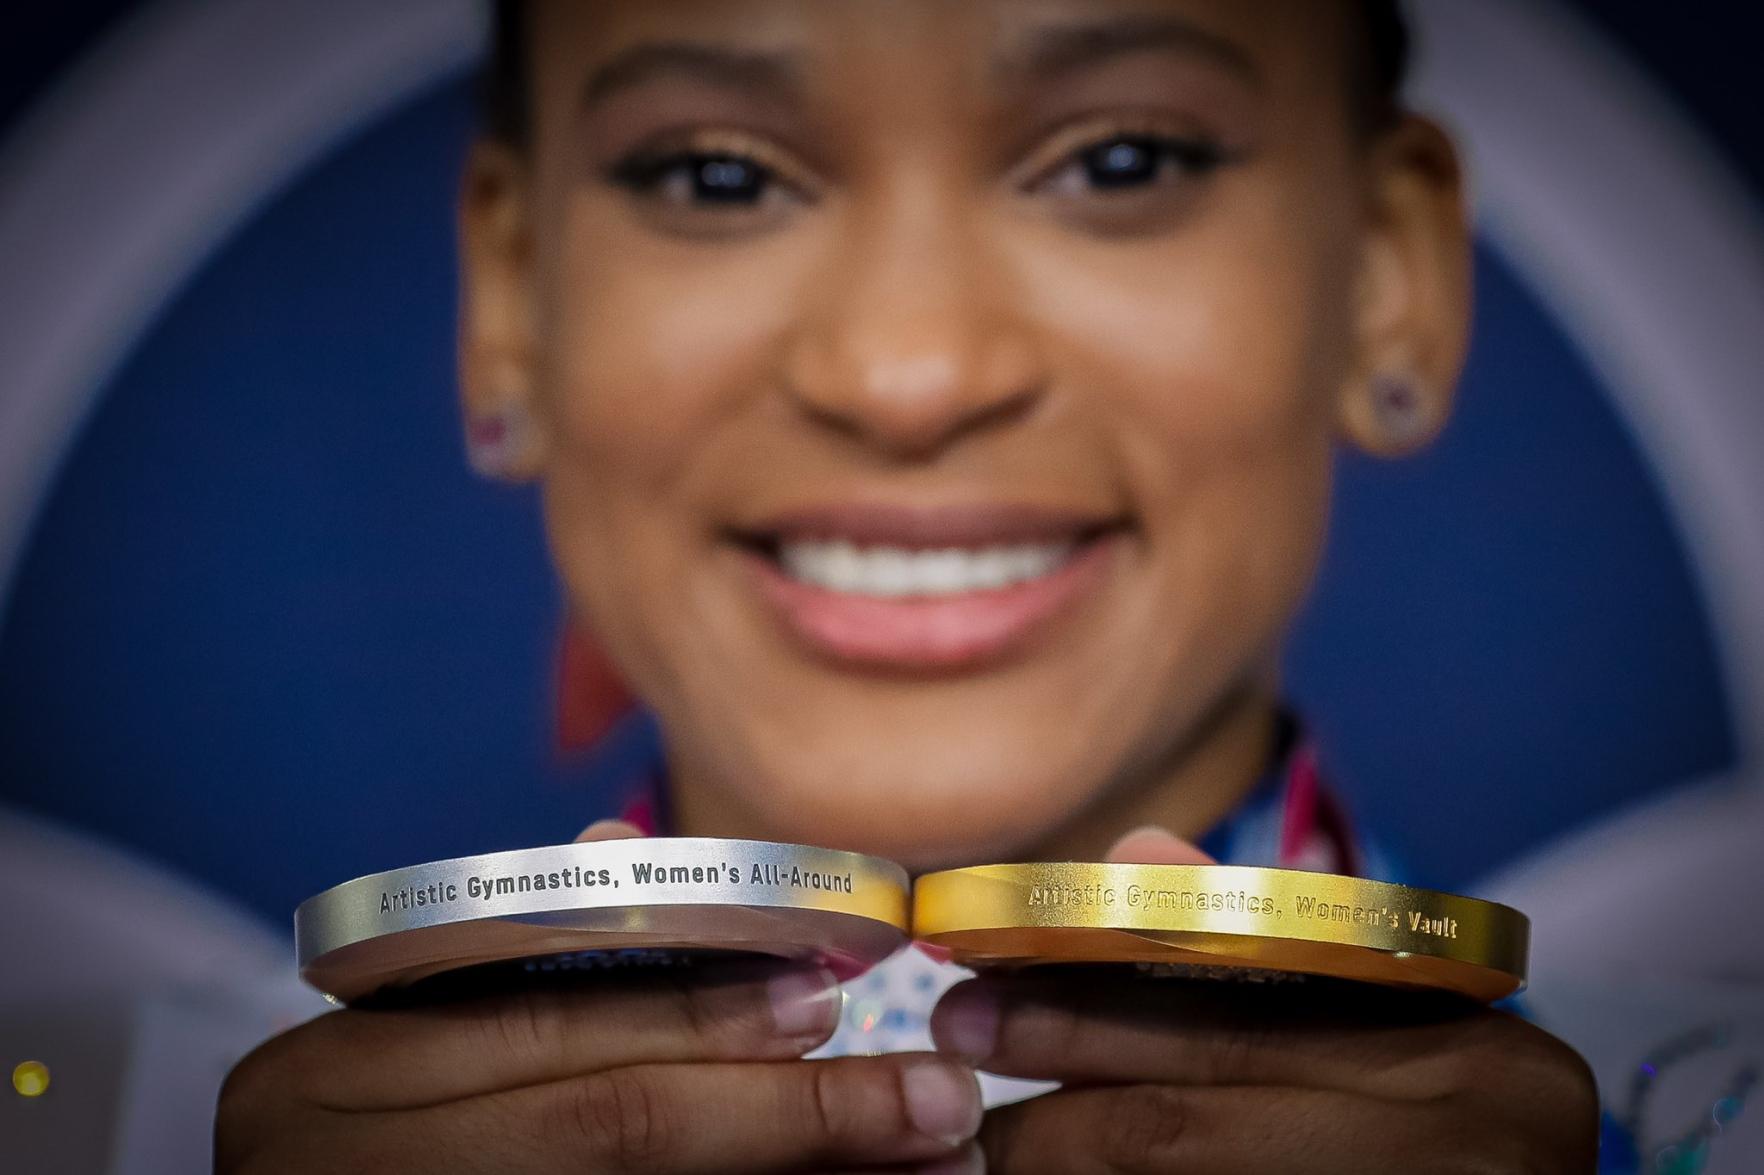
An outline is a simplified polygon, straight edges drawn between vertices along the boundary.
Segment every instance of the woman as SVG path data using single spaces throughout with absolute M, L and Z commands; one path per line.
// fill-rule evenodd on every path
M 1318 819 L 1308 758 L 1283 740 L 1274 664 L 1321 548 L 1335 445 L 1400 456 L 1443 426 L 1467 338 L 1469 249 L 1457 163 L 1442 132 L 1398 107 L 1401 36 L 1391 5 L 1360 0 L 910 0 L 881 4 L 533 0 L 505 7 L 494 132 L 472 155 L 463 198 L 462 380 L 475 463 L 503 477 L 541 479 L 552 547 L 577 618 L 663 728 L 667 831 L 817 843 L 885 855 L 916 871 L 985 859 L 1205 860 L 1197 842 L 1244 860 L 1243 833 L 1272 804 L 1285 862 L 1353 865 L 1343 822 Z M 1590 1170 L 1598 1107 L 1584 1064 L 1549 1036 L 1506 1014 L 1368 992 L 1335 1000 L 1083 977 L 970 981 L 943 997 L 931 1024 L 940 1052 L 798 1061 L 834 1031 L 838 989 L 829 974 L 778 970 L 500 997 L 416 1012 L 338 1012 L 272 1041 L 236 1070 L 223 1099 L 217 1144 L 223 1170 L 734 1170 L 1257 1171 Z M 1056 1093 L 983 1112 L 974 1069 L 1063 1083 Z

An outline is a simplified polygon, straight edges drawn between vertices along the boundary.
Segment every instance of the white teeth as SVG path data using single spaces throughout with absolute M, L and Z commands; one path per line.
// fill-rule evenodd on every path
M 782 543 L 779 561 L 790 577 L 834 591 L 885 598 L 943 595 L 1001 588 L 1043 577 L 1061 566 L 1073 552 L 1072 542 L 1009 545 L 977 549 L 912 550 L 888 547 L 860 548 L 848 541 L 801 540 Z

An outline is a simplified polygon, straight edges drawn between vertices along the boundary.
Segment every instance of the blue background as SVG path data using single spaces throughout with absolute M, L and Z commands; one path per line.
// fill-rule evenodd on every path
M 179 294 L 113 379 L 55 486 L 0 624 L 0 800 L 66 819 L 187 871 L 281 922 L 298 899 L 348 876 L 418 860 L 566 838 L 610 803 L 610 788 L 653 744 L 653 730 L 635 723 L 595 761 L 561 762 L 550 748 L 550 672 L 560 609 L 530 493 L 486 485 L 464 470 L 453 382 L 452 193 L 472 114 L 465 84 L 442 87 L 359 135 L 267 205 Z M 1437 448 L 1403 464 L 1343 460 L 1337 519 L 1321 584 L 1292 644 L 1290 688 L 1319 735 L 1326 764 L 1362 818 L 1420 881 L 1454 886 L 1619 803 L 1729 764 L 1733 755 L 1711 636 L 1651 475 L 1575 348 L 1495 255 L 1481 256 L 1477 339 L 1457 418 Z M 1649 3 L 1585 6 L 1674 85 L 1756 181 L 1760 134 L 1740 82 L 1753 71 L 1712 6 L 1695 28 Z M 81 2 L 31 11 L 0 49 L 0 116 L 16 116 L 77 50 L 131 5 Z

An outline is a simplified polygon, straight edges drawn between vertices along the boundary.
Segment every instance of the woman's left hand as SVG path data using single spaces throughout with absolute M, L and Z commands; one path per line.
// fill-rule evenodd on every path
M 1575 1051 L 1518 1017 L 1454 999 L 1329 981 L 1261 985 L 1158 979 L 1117 968 L 1062 967 L 970 980 L 947 993 L 932 1018 L 937 1046 L 998 1074 L 1063 1082 L 1056 1092 L 988 1112 L 980 1138 L 990 1172 L 1145 1172 L 1363 1175 L 1373 1172 L 1581 1173 L 1595 1170 L 1600 1107 L 1591 1073 Z M 1161 847 L 1139 843 L 1116 847 L 1115 860 L 1195 860 L 1188 846 Z

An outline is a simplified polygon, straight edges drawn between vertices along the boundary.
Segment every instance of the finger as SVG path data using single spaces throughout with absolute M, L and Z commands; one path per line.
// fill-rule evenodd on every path
M 1146 826 L 1127 833 L 1117 841 L 1104 857 L 1110 863 L 1193 865 L 1215 864 L 1214 859 L 1197 847 L 1156 826 Z
M 847 1168 L 839 1171 L 837 1175 L 985 1175 L 986 1170 L 984 1153 L 977 1143 L 969 1143 L 952 1157 L 936 1160 L 926 1163 L 911 1163 L 879 1167 Z
M 1429 1161 L 1451 1157 L 1462 1138 L 1443 1113 L 1340 1092 L 1257 1087 L 1199 1088 L 1183 1086 L 1139 1085 L 1062 1091 L 990 1111 L 980 1134 L 989 1175 L 1121 1175 L 1156 1172 L 1162 1175 L 1366 1175 L 1370 1172 L 1429 1170 Z
M 982 1110 L 978 1083 L 970 1069 L 930 1054 L 895 1055 L 757 1064 L 644 1065 L 461 1102 L 408 1114 L 411 1138 L 435 1159 L 432 1170 L 461 1170 L 458 1157 L 493 1140 L 495 1152 L 486 1170 L 669 1172 L 681 1175 L 842 1169 L 934 1163 L 960 1157 L 980 1127 Z
M 832 1036 L 840 1010 L 840 990 L 827 970 L 764 963 L 693 972 L 590 973 L 568 986 L 550 986 L 453 1004 L 391 1010 L 349 1010 L 328 1014 L 266 1044 L 244 1062 L 234 1076 L 235 1094 L 246 1101 L 266 1082 L 280 1083 L 297 1097 L 322 1107 L 373 1110 L 417 1107 L 634 1064 L 711 1060 L 764 1060 L 800 1057 Z
M 615 819 L 602 819 L 591 824 L 575 837 L 574 843 L 589 843 L 607 840 L 641 838 L 645 835 L 637 826 L 626 821 Z
M 1194 1085 L 1246 1084 L 1335 1088 L 1400 1098 L 1426 1099 L 1452 1089 L 1465 1063 L 1494 1056 L 1515 1034 L 1505 1016 L 1466 1003 L 1356 985 L 1313 982 L 1280 986 L 1144 977 L 1109 969 L 1067 967 L 1031 973 L 989 976 L 950 988 L 932 1014 L 931 1029 L 938 1049 L 998 1074 L 1077 1083 L 1161 1082 Z

